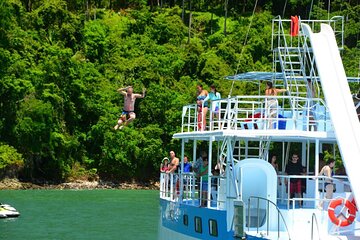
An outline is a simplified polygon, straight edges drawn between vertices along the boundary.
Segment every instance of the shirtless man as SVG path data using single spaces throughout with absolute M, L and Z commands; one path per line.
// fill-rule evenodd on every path
M 170 163 L 169 170 L 165 173 L 175 173 L 179 165 L 179 159 L 175 156 L 175 152 L 174 151 L 170 151 Z
M 123 128 L 123 125 L 126 125 L 132 121 L 136 118 L 136 115 L 134 111 L 134 107 L 136 98 L 144 98 L 146 89 L 143 89 L 143 93 L 141 94 L 137 94 L 133 93 L 133 89 L 132 86 L 129 86 L 124 88 L 120 88 L 117 90 L 120 94 L 124 95 L 124 106 L 123 111 L 117 123 L 114 127 L 115 130 Z

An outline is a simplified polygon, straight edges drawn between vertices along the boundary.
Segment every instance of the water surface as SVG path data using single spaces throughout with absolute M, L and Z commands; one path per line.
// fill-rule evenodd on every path
M 0 240 L 32 239 L 36 240 L 63 239 L 69 240 L 84 239 L 92 239 L 151 240 L 157 239 L 159 214 L 159 192 L 152 190 L 35 190 L 0 190 L 0 202 L 7 203 L 15 207 L 21 214 L 20 218 L 8 219 L 0 219 Z

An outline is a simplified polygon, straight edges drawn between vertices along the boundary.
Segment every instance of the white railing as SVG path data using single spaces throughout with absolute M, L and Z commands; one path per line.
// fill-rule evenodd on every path
M 219 105 L 219 112 L 214 115 L 209 107 L 209 113 L 205 118 L 208 123 L 205 129 L 210 131 L 225 130 L 267 130 L 271 129 L 284 130 L 318 131 L 329 132 L 333 130 L 328 111 L 322 99 L 315 98 L 311 99 L 300 97 L 278 96 L 270 98 L 266 96 L 237 96 L 232 98 L 216 100 L 212 102 Z M 201 130 L 200 126 L 204 120 L 202 114 L 198 112 L 196 104 L 192 104 L 183 107 L 182 118 L 182 132 L 196 132 Z M 297 104 L 291 104 L 297 108 L 291 108 L 290 101 Z
M 211 208 L 221 209 L 225 209 L 225 202 L 224 197 L 219 197 L 220 183 L 220 179 L 226 179 L 222 176 L 210 176 L 207 183 L 208 189 L 207 191 L 203 189 L 203 177 L 198 177 L 195 173 L 191 172 L 192 173 L 184 173 L 180 174 L 172 173 L 160 173 L 160 198 L 176 202 L 181 202 L 185 204 L 196 206 L 200 206 L 200 205 Z M 227 193 L 222 192 L 223 195 Z M 210 194 L 210 198 L 208 197 Z
M 316 176 L 294 175 L 279 175 L 278 177 L 280 181 L 280 187 L 278 190 L 280 195 L 278 199 L 280 203 L 287 202 L 287 208 L 295 208 L 297 204 L 295 203 L 306 202 L 311 206 L 316 207 L 318 202 L 322 201 L 323 202 L 328 202 L 332 199 L 325 199 L 325 184 L 327 179 L 328 183 L 330 181 L 337 186 L 336 193 L 341 194 L 346 194 L 347 192 L 351 192 L 351 188 L 350 184 L 347 180 L 347 176 L 338 176 L 329 178 L 325 176 Z M 302 185 L 305 184 L 306 191 L 302 191 L 302 193 L 305 193 L 313 197 L 303 197 L 303 194 L 301 194 L 301 197 L 290 197 L 290 184 L 291 179 L 311 180 L 302 183 Z M 318 188 L 315 187 L 311 188 L 309 187 L 310 181 L 315 181 L 314 184 L 318 184 Z M 319 197 L 321 198 L 317 198 L 316 190 L 320 192 Z M 318 179 L 318 181 L 314 180 Z
M 272 49 L 278 47 L 285 46 L 284 41 L 287 41 L 288 44 L 285 44 L 289 47 L 296 47 L 301 46 L 301 38 L 297 37 L 293 37 L 290 35 L 291 21 L 290 19 L 282 19 L 278 16 L 272 20 Z M 326 20 L 309 20 L 301 19 L 298 24 L 304 23 L 308 24 L 314 32 L 319 32 L 321 23 L 329 24 L 333 28 L 339 48 L 339 49 L 343 49 L 344 43 L 344 16 L 335 16 L 330 19 Z M 302 36 L 302 32 L 300 31 L 298 36 Z

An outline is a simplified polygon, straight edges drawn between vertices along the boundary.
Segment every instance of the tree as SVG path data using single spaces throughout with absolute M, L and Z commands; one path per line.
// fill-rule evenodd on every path
M 0 144 L 0 176 L 1 178 L 6 177 L 12 178 L 17 177 L 19 173 L 22 169 L 24 165 L 24 160 L 21 154 L 13 147 L 6 144 Z

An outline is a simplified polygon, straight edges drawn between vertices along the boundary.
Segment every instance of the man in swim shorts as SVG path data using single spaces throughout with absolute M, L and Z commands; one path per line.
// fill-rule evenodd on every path
M 143 93 L 139 94 L 133 93 L 133 89 L 132 86 L 129 86 L 124 88 L 120 88 L 117 90 L 120 94 L 124 95 L 124 106 L 123 111 L 117 123 L 114 127 L 115 130 L 123 128 L 123 126 L 128 124 L 136 118 L 136 115 L 134 111 L 135 101 L 138 98 L 144 98 L 146 89 L 143 89 Z

